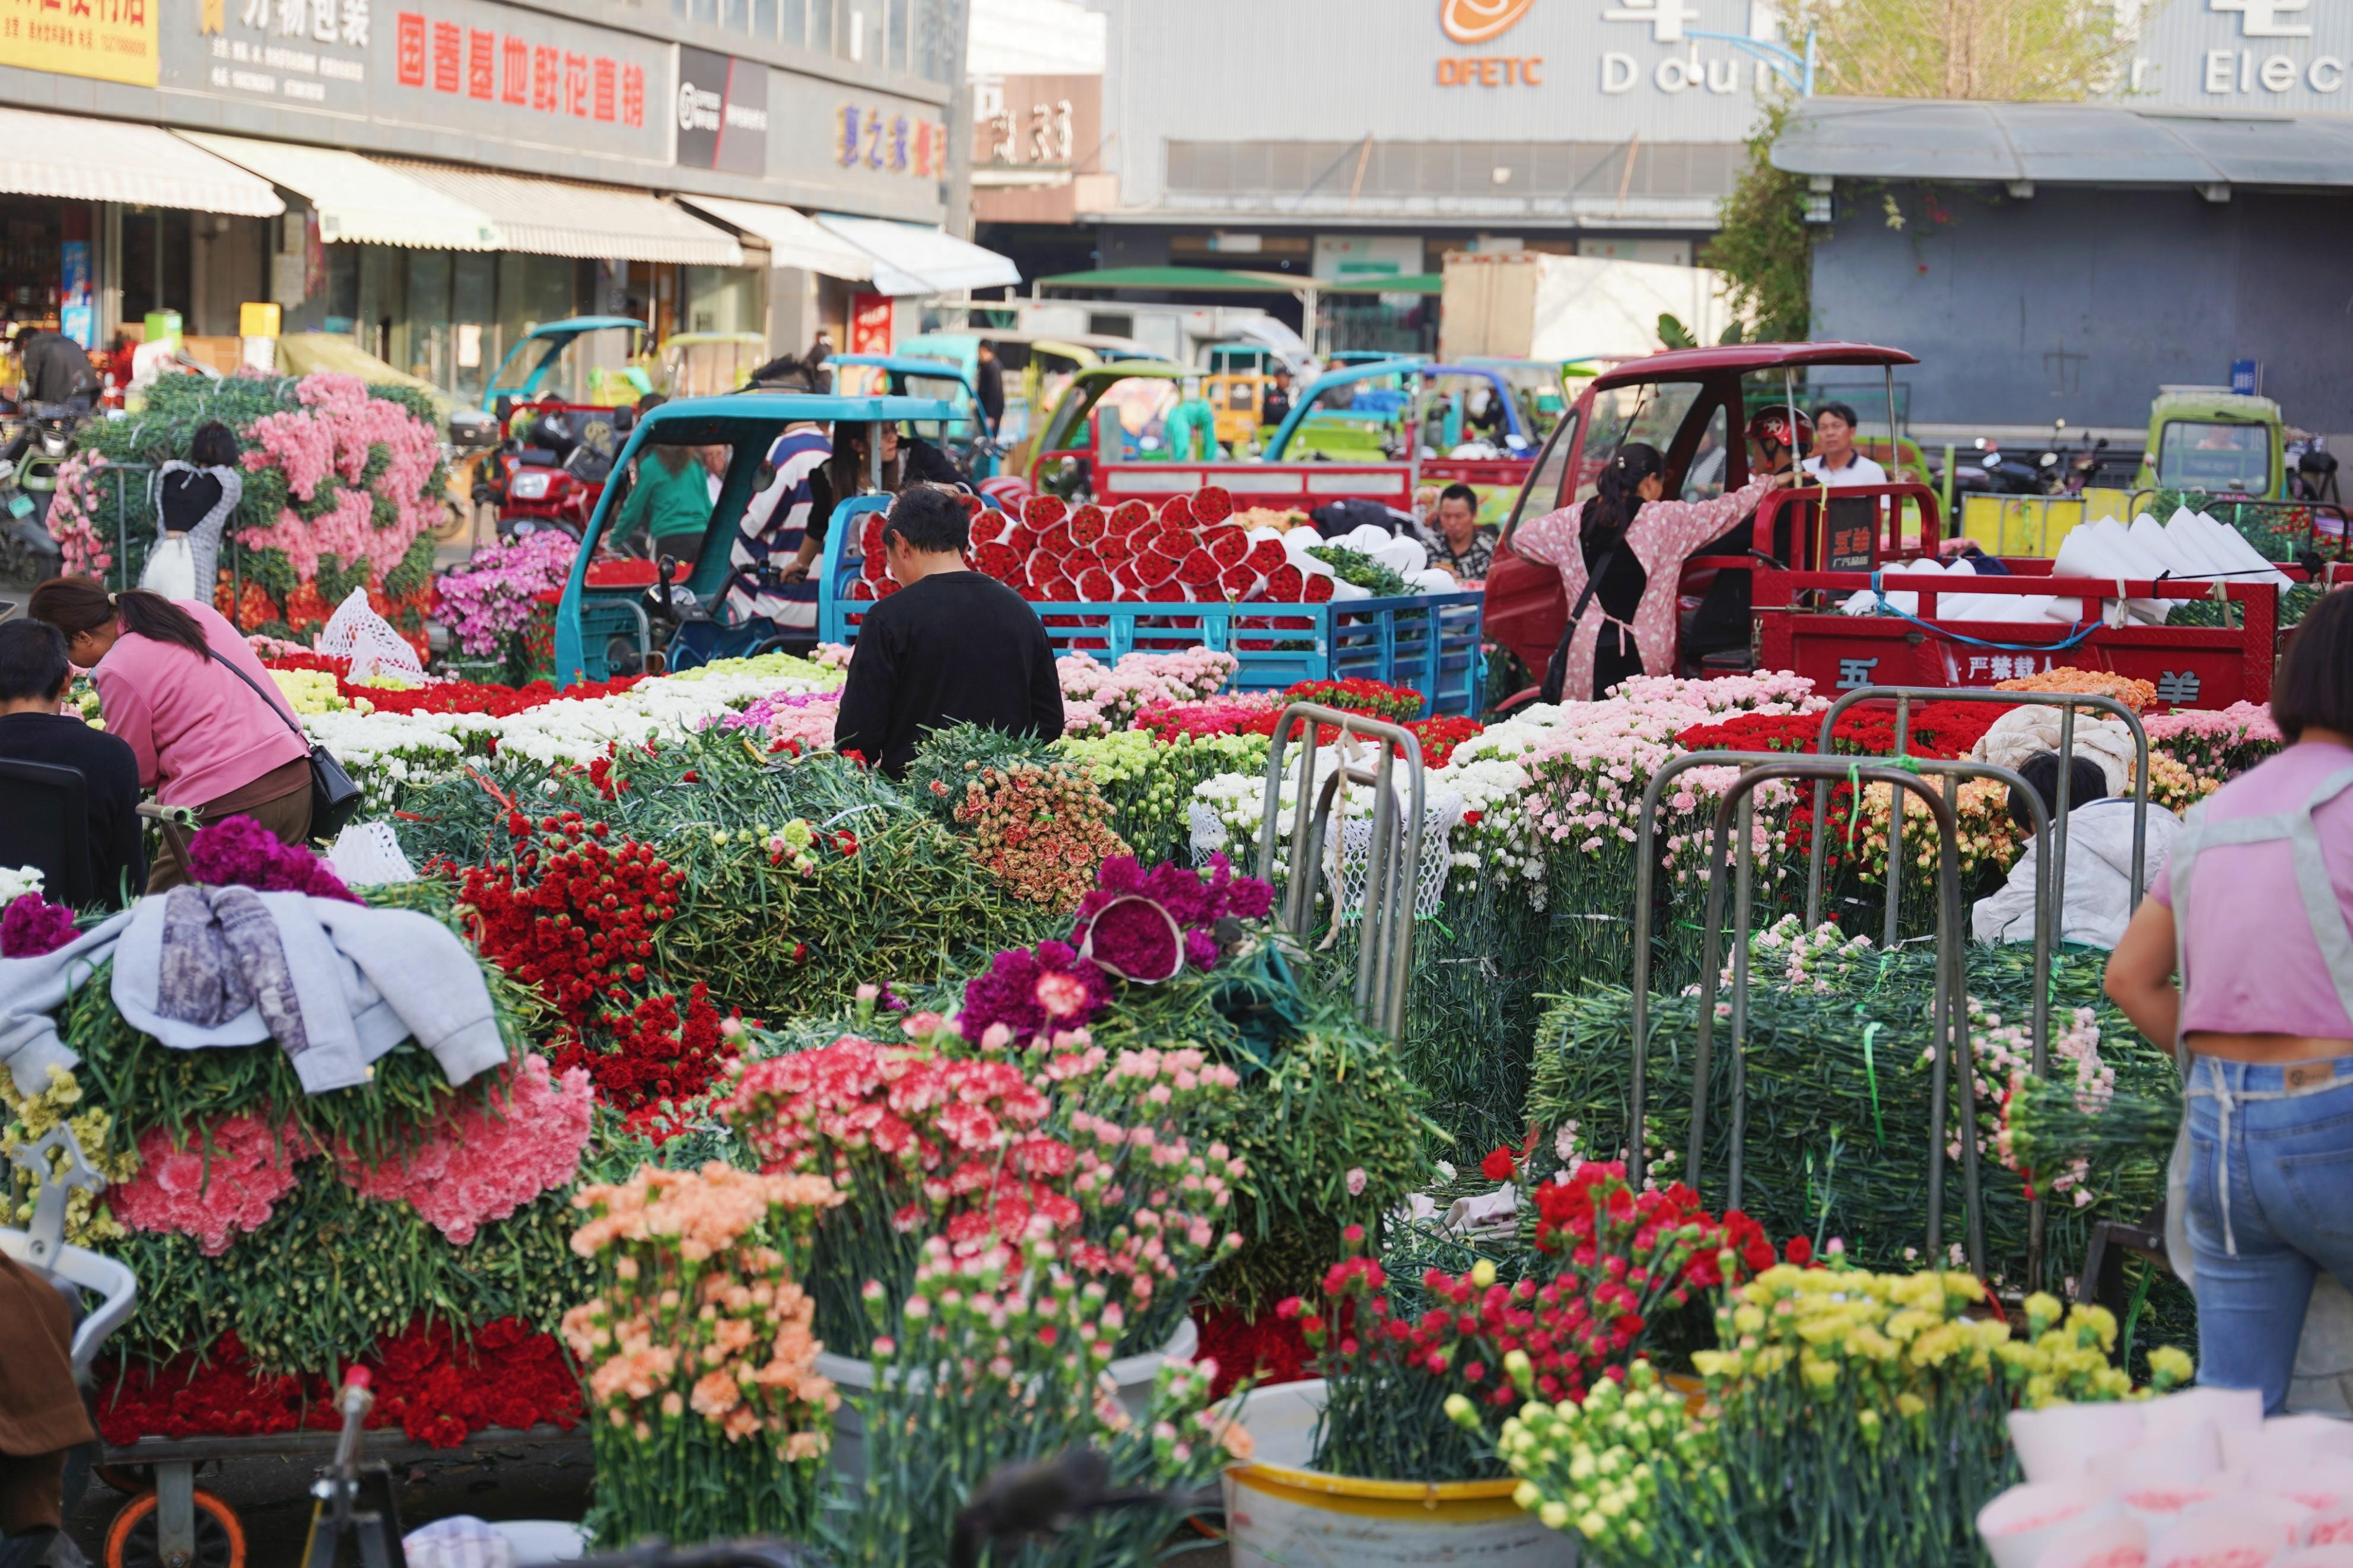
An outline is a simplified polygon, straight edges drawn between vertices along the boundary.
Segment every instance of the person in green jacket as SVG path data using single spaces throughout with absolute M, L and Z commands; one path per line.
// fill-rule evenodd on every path
M 631 539 L 641 527 L 649 532 L 654 555 L 666 553 L 688 562 L 695 560 L 713 511 L 709 468 L 702 449 L 681 445 L 655 445 L 638 458 L 636 481 L 625 500 L 613 534 L 617 540 Z

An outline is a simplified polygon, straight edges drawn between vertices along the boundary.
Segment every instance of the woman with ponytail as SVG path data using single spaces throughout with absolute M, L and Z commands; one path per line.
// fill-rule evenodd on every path
M 1513 554 L 1557 567 L 1571 619 L 1553 662 L 1560 681 L 1546 674 L 1547 700 L 1597 700 L 1631 675 L 1674 675 L 1678 586 L 1683 563 L 1752 511 L 1769 489 L 1790 482 L 1788 475 L 1756 474 L 1742 489 L 1703 501 L 1662 501 L 1666 463 L 1655 447 L 1628 442 L 1605 460 L 1594 496 L 1518 528 L 1508 543 Z
M 29 615 L 59 629 L 73 664 L 91 672 L 107 731 L 129 743 L 138 762 L 141 782 L 166 805 L 193 807 L 207 824 L 231 815 L 250 816 L 286 844 L 300 844 L 310 835 L 311 790 L 309 749 L 293 711 L 242 636 L 210 605 L 135 590 L 113 595 L 90 578 L 66 577 L 43 582 L 31 595 Z M 162 891 L 188 879 L 168 836 L 148 879 L 148 891 Z

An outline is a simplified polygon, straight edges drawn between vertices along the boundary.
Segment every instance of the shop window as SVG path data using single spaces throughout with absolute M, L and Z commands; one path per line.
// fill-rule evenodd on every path
M 683 268 L 684 300 L 683 330 L 702 333 L 759 331 L 758 273 L 755 269 L 691 266 Z
M 189 213 L 174 209 L 129 207 L 123 210 L 121 221 L 122 259 L 120 273 L 122 294 L 121 317 L 126 322 L 141 322 L 150 311 L 170 309 L 187 314 L 191 308 L 189 262 L 193 249 Z M 12 212 L 23 206 L 53 211 L 55 203 L 5 203 L 5 208 Z M 12 310 L 15 292 L 13 286 L 8 290 Z
M 841 0 L 807 0 L 808 20 L 807 45 L 813 49 L 828 53 L 833 52 L 837 35 L 836 14 Z
M 723 0 L 721 22 L 723 26 L 732 32 L 748 32 L 751 28 L 751 7 L 748 0 Z
M 782 41 L 795 45 L 805 45 L 807 41 L 809 0 L 772 0 Z
M 909 71 L 910 26 L 909 11 L 911 0 L 884 0 L 885 63 L 888 69 L 902 73 Z
M 961 19 L 960 8 L 955 0 L 909 0 L 913 8 L 913 68 L 927 80 L 952 82 L 959 60 L 957 26 Z

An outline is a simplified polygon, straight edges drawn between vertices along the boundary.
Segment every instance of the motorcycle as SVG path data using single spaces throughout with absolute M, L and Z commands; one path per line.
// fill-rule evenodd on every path
M 0 576 L 38 578 L 56 575 L 62 566 L 62 555 L 46 522 L 57 489 L 58 470 L 72 449 L 73 437 L 85 416 L 69 405 L 27 405 L 21 422 L 0 448 L 0 509 L 5 509 L 7 520 L 0 525 Z
M 2021 458 L 2004 456 L 1994 440 L 1980 437 L 1974 441 L 1974 453 L 1956 456 L 1953 477 L 1954 522 L 1958 524 L 1968 494 L 2034 496 L 2047 493 L 2045 473 L 2058 464 L 2056 454 L 2045 452 L 2042 463 L 2031 463 Z
M 629 411 L 552 405 L 516 422 L 510 437 L 485 458 L 473 494 L 477 503 L 495 506 L 501 535 L 512 539 L 551 529 L 580 539 L 611 474 L 621 441 L 631 422 Z

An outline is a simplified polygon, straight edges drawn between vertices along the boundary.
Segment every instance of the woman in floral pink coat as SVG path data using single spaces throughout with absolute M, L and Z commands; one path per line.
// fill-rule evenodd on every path
M 1790 482 L 1790 476 L 1760 473 L 1741 489 L 1706 501 L 1663 502 L 1664 460 L 1655 447 L 1631 442 L 1620 447 L 1602 469 L 1595 498 L 1553 511 L 1514 532 L 1509 549 L 1525 559 L 1556 566 L 1576 624 L 1568 643 L 1563 700 L 1596 699 L 1631 675 L 1674 673 L 1678 584 L 1684 562 L 1753 511 L 1769 489 Z M 1596 570 L 1601 573 L 1598 587 L 1587 591 Z

